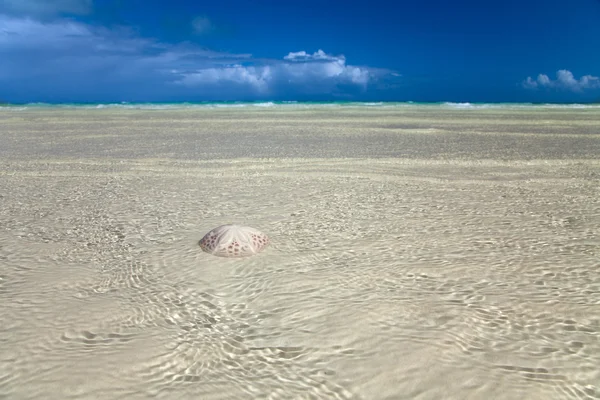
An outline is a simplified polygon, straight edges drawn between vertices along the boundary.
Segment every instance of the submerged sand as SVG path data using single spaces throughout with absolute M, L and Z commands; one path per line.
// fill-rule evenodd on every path
M 15 399 L 300 399 L 599 399 L 600 391 L 600 109 L 454 110 L 374 107 L 341 109 L 107 110 L 0 110 L 0 398 Z M 197 241 L 214 226 L 232 222 L 252 226 L 268 234 L 273 243 L 263 253 L 246 259 L 223 259 L 202 252 Z

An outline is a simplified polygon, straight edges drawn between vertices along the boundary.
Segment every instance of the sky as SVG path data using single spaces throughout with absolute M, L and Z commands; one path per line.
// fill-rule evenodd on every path
M 547 1 L 535 0 L 474 1 L 470 0 L 357 1 L 349 0 L 223 0 L 217 1 L 179 0 L 0 0 L 0 102 L 129 102 L 232 101 L 372 101 L 459 102 L 600 102 L 600 0 Z

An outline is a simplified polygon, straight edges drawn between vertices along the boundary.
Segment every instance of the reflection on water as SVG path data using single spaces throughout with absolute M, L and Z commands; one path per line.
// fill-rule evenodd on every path
M 113 136 L 83 138 L 56 156 L 79 158 L 56 160 L 46 151 L 57 143 L 24 128 L 36 125 L 12 119 L 0 144 L 13 158 L 0 167 L 0 399 L 442 399 L 600 399 L 600 164 L 589 157 L 600 143 L 591 130 L 578 137 L 576 127 L 594 128 L 594 114 L 584 114 L 566 135 L 513 133 L 501 138 L 484 130 L 468 133 L 464 128 L 527 125 L 525 117 L 513 124 L 510 116 L 471 114 L 452 121 L 421 120 L 419 128 L 449 126 L 455 133 L 405 132 L 391 114 L 369 122 L 380 135 L 359 137 L 352 127 L 340 117 L 309 122 L 301 115 L 252 114 L 248 126 L 273 130 L 285 121 L 287 128 L 323 129 L 321 136 L 295 131 L 284 143 L 277 136 L 270 142 L 249 133 L 237 150 L 233 138 L 227 147 L 202 129 L 247 129 L 247 124 L 220 119 L 220 114 L 202 114 L 208 124 L 186 122 L 187 114 L 170 114 L 157 125 L 166 127 L 171 117 L 181 131 L 152 131 L 147 142 Z M 270 236 L 272 243 L 263 253 L 244 259 L 218 258 L 202 252 L 197 243 L 207 231 L 226 222 L 253 226 Z M 133 158 L 175 148 L 189 151 L 224 152 L 213 161 L 174 161 Z M 257 159 L 257 150 L 278 153 L 324 151 L 320 159 Z M 136 129 L 135 115 L 112 114 L 129 120 L 107 119 L 125 133 Z M 375 159 L 384 148 L 403 152 L 407 158 Z M 188 147 L 193 132 L 203 135 L 207 147 Z M 128 158 L 105 158 L 106 148 L 135 154 Z M 330 158 L 330 151 L 350 152 L 358 150 L 339 159 Z M 100 131 L 101 122 L 89 119 L 89 129 Z M 233 150 L 248 159 L 226 159 Z M 64 129 L 66 118 L 48 126 Z M 553 117 L 535 113 L 535 122 Z M 90 116 L 75 114 L 82 125 Z M 401 151 L 388 146 L 402 141 Z M 65 141 L 75 135 L 65 128 Z M 572 124 L 564 114 L 563 126 Z
M 301 169 L 316 163 L 297 164 L 293 175 L 275 170 L 255 177 L 249 182 L 235 170 L 214 179 L 184 173 L 165 177 L 124 173 L 110 177 L 62 177 L 58 169 L 41 178 L 22 174 L 1 178 L 5 194 L 0 235 L 0 294 L 2 305 L 0 328 L 0 394 L 9 398 L 295 398 L 540 398 L 600 398 L 600 272 L 598 232 L 600 208 L 595 184 L 581 179 L 561 179 L 550 166 L 537 168 L 542 177 L 532 181 L 481 179 L 458 164 L 448 166 L 456 179 L 442 179 L 433 167 L 421 165 L 423 179 L 411 177 L 409 167 L 391 163 L 368 164 L 357 161 L 346 165 L 344 174 L 327 165 L 318 176 Z M 223 259 L 201 252 L 196 243 L 210 227 L 230 221 L 253 224 L 268 233 L 274 242 L 264 253 L 245 259 Z

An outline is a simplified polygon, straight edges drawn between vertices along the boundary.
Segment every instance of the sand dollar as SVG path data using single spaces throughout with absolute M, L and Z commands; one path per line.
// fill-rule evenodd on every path
M 268 236 L 254 228 L 232 224 L 227 224 L 215 228 L 210 231 L 200 240 L 199 244 L 203 251 L 219 257 L 244 257 L 253 255 L 260 252 L 269 244 L 269 240 Z

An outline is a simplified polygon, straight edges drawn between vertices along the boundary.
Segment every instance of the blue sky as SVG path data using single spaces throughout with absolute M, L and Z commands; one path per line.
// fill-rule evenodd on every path
M 519 102 L 577 102 L 600 101 L 600 0 L 551 1 L 531 0 L 480 1 L 464 0 L 455 1 L 429 0 L 414 1 L 270 0 L 205 2 L 197 0 L 0 0 L 0 100 L 14 102 L 111 102 L 249 100 Z

